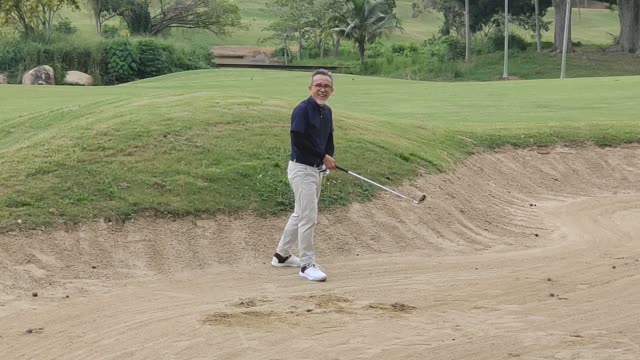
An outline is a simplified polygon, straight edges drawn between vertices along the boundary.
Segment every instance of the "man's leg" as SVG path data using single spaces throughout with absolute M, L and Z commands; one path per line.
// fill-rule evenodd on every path
M 290 255 L 293 247 L 298 240 L 298 232 L 300 205 L 300 199 L 298 186 L 293 184 L 300 180 L 299 179 L 304 169 L 301 164 L 297 164 L 293 162 L 289 162 L 288 169 L 288 179 L 294 193 L 295 202 L 294 211 L 290 216 L 277 247 L 272 265 L 277 266 L 291 266 L 292 264 L 299 267 L 299 258 Z
M 299 275 L 311 281 L 325 281 L 327 276 L 315 261 L 314 241 L 314 232 L 318 217 L 318 202 L 321 190 L 322 176 L 316 172 L 309 177 L 309 182 L 313 185 L 308 187 L 308 192 L 304 198 L 308 201 L 300 206 L 305 210 L 300 212 L 299 225 L 299 246 L 301 250 L 301 266 Z
M 320 176 L 317 170 L 307 166 L 303 177 L 297 183 L 299 195 L 299 207 L 298 240 L 300 252 L 300 260 L 302 265 L 315 263 L 314 238 L 314 232 L 317 221 L 318 205 L 318 198 L 321 185 Z
M 299 216 L 294 208 L 294 212 L 290 216 L 277 247 L 276 252 L 280 255 L 284 257 L 291 255 L 291 251 L 293 246 L 298 239 L 298 230 Z

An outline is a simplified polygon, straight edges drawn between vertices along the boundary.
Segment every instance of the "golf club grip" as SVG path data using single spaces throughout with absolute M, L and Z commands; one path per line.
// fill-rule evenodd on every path
M 347 172 L 349 172 L 348 170 L 343 168 L 339 166 L 336 166 L 336 170 L 337 169 L 341 171 L 349 173 Z

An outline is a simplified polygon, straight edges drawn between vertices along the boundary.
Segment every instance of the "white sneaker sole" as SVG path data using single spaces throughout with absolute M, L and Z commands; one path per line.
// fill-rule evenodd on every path
M 271 265 L 275 267 L 292 267 L 299 268 L 300 266 L 300 264 L 284 263 L 279 263 L 276 259 L 272 260 Z
M 327 278 L 326 275 L 322 278 L 312 278 L 308 276 L 305 273 L 301 272 L 300 271 L 298 275 L 308 280 L 313 281 L 323 282 L 326 281 Z

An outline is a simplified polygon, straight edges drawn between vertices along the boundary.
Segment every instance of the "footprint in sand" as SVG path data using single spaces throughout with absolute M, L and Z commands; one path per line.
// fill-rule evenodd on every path
M 256 327 L 271 325 L 275 323 L 283 322 L 284 318 L 281 314 L 271 311 L 244 311 L 240 312 L 219 312 L 207 315 L 202 322 L 207 325 L 218 326 Z
M 410 313 L 417 309 L 415 306 L 413 306 L 398 302 L 388 304 L 390 303 L 371 303 L 363 307 L 364 310 L 373 310 L 387 312 L 391 312 Z
M 245 308 L 250 308 L 257 307 L 263 304 L 268 303 L 273 301 L 273 300 L 261 298 L 244 298 L 240 299 L 236 302 L 230 305 L 234 306 L 232 307 Z

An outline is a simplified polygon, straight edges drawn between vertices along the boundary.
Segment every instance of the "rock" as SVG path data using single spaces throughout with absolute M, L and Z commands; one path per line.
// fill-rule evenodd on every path
M 9 81 L 7 75 L 4 73 L 0 73 L 0 85 L 7 84 L 9 84 Z
M 93 77 L 85 73 L 78 71 L 67 71 L 63 83 L 70 85 L 93 86 L 95 82 Z
M 22 78 L 22 85 L 55 85 L 55 79 L 53 70 L 50 66 L 44 65 L 35 68 L 25 73 Z

